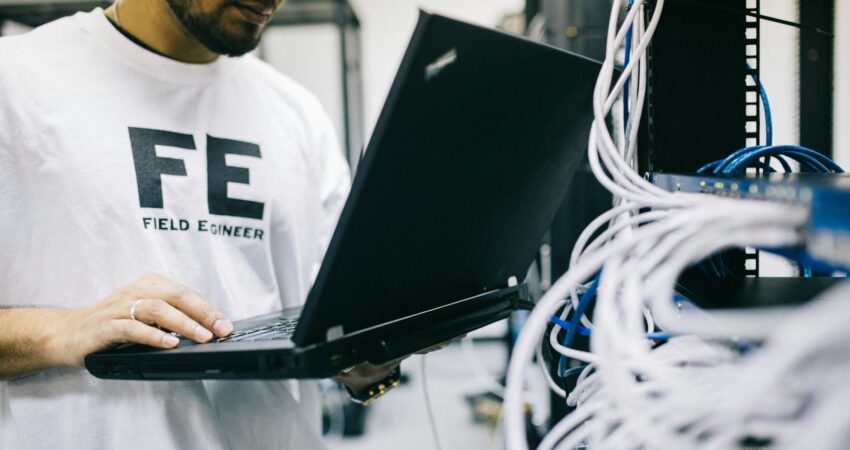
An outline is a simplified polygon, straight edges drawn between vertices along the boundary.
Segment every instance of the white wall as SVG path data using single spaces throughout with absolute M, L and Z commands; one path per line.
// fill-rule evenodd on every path
M 350 0 L 361 22 L 363 91 L 364 95 L 364 118 L 365 134 L 368 139 L 374 126 L 416 23 L 419 8 L 432 12 L 486 26 L 495 26 L 505 15 L 523 11 L 525 0 Z
M 763 20 L 761 24 L 761 79 L 769 98 L 773 115 L 773 128 L 774 144 L 799 144 L 799 73 L 798 64 L 799 30 L 793 27 Z M 765 15 L 793 21 L 798 21 L 797 0 L 772 0 L 761 2 L 761 12 Z
M 343 100 L 341 45 L 338 28 L 332 24 L 316 24 L 310 25 L 271 27 L 264 33 L 260 48 L 261 57 L 273 66 L 299 83 L 316 95 L 333 122 L 340 145 L 344 145 L 345 122 Z
M 763 20 L 761 24 L 761 44 L 760 49 L 761 79 L 770 100 L 773 120 L 773 144 L 799 144 L 799 73 L 798 64 L 799 30 L 789 26 Z M 782 258 L 765 252 L 760 252 L 760 276 L 794 276 L 797 270 Z M 793 21 L 798 21 L 797 0 L 772 0 L 761 2 L 761 12 L 765 15 Z M 764 129 L 761 143 L 765 142 Z
M 836 70 L 834 79 L 835 83 L 834 98 L 834 155 L 840 164 L 846 168 L 850 167 L 850 0 L 836 0 L 835 15 L 836 19 L 835 28 L 835 64 Z

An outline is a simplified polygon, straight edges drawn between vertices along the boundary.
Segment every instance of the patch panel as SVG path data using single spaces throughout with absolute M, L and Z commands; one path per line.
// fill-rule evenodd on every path
M 799 203 L 808 208 L 809 218 L 806 228 L 806 238 L 805 251 L 812 260 L 821 262 L 837 268 L 850 269 L 850 204 L 850 174 L 822 174 L 804 173 L 757 175 L 753 174 L 744 176 L 732 175 L 711 175 L 654 173 L 652 177 L 653 184 L 672 192 L 681 192 L 702 193 L 726 197 L 768 200 L 782 202 Z

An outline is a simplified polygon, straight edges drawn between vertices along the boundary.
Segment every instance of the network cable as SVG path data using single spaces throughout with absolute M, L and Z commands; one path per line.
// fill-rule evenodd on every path
M 742 374 L 752 375 L 757 364 L 744 361 L 736 346 L 727 344 L 737 338 L 762 342 L 784 339 L 788 311 L 703 311 L 679 306 L 683 303 L 674 301 L 676 279 L 687 266 L 725 248 L 747 246 L 781 248 L 800 244 L 807 212 L 800 206 L 764 201 L 732 199 L 696 194 L 666 192 L 646 180 L 633 169 L 637 132 L 646 92 L 647 47 L 658 25 L 665 2 L 657 0 L 647 22 L 645 1 L 637 1 L 630 7 L 622 0 L 614 0 L 609 21 L 606 54 L 594 92 L 594 117 L 588 144 L 588 161 L 597 180 L 615 196 L 615 207 L 598 217 L 582 232 L 571 255 L 569 270 L 553 284 L 530 313 L 514 347 L 508 371 L 504 405 L 505 443 L 510 450 L 527 448 L 522 397 L 528 366 L 539 352 L 550 322 L 548 346 L 561 355 L 582 362 L 583 367 L 560 372 L 578 376 L 575 389 L 567 394 L 547 378 L 552 389 L 577 408 L 554 426 L 539 448 L 569 448 L 589 443 L 598 448 L 710 448 L 735 446 L 746 435 L 761 404 L 753 395 L 759 391 L 757 383 L 739 382 L 748 389 L 723 387 Z M 751 164 L 752 159 L 776 154 L 757 148 L 728 161 L 718 162 L 712 167 L 731 171 Z M 614 104 L 627 98 L 624 111 L 625 133 L 611 133 L 607 120 Z M 590 334 L 590 351 L 569 348 L 558 336 L 561 331 Z M 832 169 L 828 162 L 801 150 L 787 148 L 782 151 L 804 161 L 811 169 Z M 620 75 L 615 73 L 615 57 L 625 43 L 629 57 Z M 593 320 L 585 316 L 590 287 L 596 287 Z M 788 427 L 774 427 L 767 432 L 772 437 L 788 438 Z M 784 365 L 770 362 L 770 377 L 788 373 Z M 743 416 L 730 406 L 732 402 L 744 404 L 738 408 L 755 416 Z M 764 351 L 758 348 L 748 353 L 758 357 Z M 785 422 L 789 415 L 774 414 Z M 655 331 L 656 321 L 664 332 Z M 775 360 L 795 360 L 784 356 Z
M 629 123 L 629 111 L 630 89 L 630 80 L 625 81 L 623 93 L 623 122 L 624 126 Z M 629 66 L 634 27 L 631 27 L 628 31 L 626 35 L 624 59 L 624 65 Z M 634 0 L 628 0 L 628 8 L 633 7 Z
M 431 399 L 428 388 L 428 384 L 426 372 L 426 355 L 424 354 L 420 356 L 420 369 L 422 380 L 421 384 L 424 402 L 434 445 L 436 450 L 442 450 L 442 448 L 433 407 L 431 401 Z
M 789 173 L 793 171 L 786 158 L 798 162 L 802 168 L 808 171 L 823 174 L 845 172 L 841 166 L 821 153 L 804 147 L 789 145 L 773 146 L 769 144 L 765 146 L 755 146 L 741 149 L 733 153 L 725 159 L 712 162 L 699 169 L 697 173 L 730 174 L 744 174 L 748 168 L 762 168 L 769 172 L 775 170 L 770 167 L 770 161 L 775 160 L 779 162 L 784 172 Z M 705 263 L 698 266 L 707 275 L 720 278 L 733 275 L 720 255 L 713 255 L 706 259 Z M 812 277 L 812 268 L 803 264 L 800 268 L 802 277 Z M 768 104 L 765 99 L 765 109 L 769 111 Z M 764 157 L 764 163 L 759 162 Z M 772 139 L 768 137 L 768 143 Z
M 572 316 L 571 322 L 566 330 L 566 334 L 563 343 L 563 347 L 571 347 L 573 341 L 576 335 L 579 331 L 579 327 L 580 319 L 583 315 L 595 297 L 601 273 L 600 272 L 588 286 L 580 298 L 579 303 Z M 568 356 L 562 355 L 559 361 L 558 371 L 560 376 L 564 377 L 568 367 Z M 588 333 L 589 336 L 589 328 Z
M 658 341 L 665 341 L 671 338 L 672 334 L 663 332 L 653 332 L 646 335 L 647 339 Z M 574 326 L 570 323 L 565 322 L 557 316 L 554 315 L 549 318 L 551 322 L 560 326 L 565 330 L 569 330 Z M 592 330 L 588 328 L 577 326 L 577 334 L 587 337 L 591 336 Z M 561 374 L 562 378 L 567 375 Z M 564 345 L 566 346 L 567 342 L 565 341 Z
M 750 76 L 758 88 L 761 102 L 763 106 L 765 121 L 765 128 L 766 146 L 773 146 L 773 124 L 771 107 L 767 93 L 761 80 L 755 75 L 751 74 Z M 751 71 L 754 69 L 747 63 L 747 68 Z
M 821 153 L 804 147 L 792 145 L 782 145 L 778 146 L 754 146 L 741 149 L 734 152 L 724 159 L 709 163 L 699 169 L 697 173 L 731 174 L 744 173 L 747 168 L 758 167 L 760 158 L 768 156 L 777 159 L 782 165 L 785 172 L 792 172 L 791 166 L 787 164 L 786 158 L 800 163 L 802 169 L 818 173 L 841 173 L 845 170 L 838 164 Z

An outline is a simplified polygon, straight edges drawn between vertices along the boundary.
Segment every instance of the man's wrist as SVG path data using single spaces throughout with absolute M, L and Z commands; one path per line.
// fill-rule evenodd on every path
M 65 329 L 70 311 L 55 309 L 39 309 L 38 312 L 41 317 L 34 333 L 35 339 L 36 354 L 42 366 L 46 367 L 69 366 L 67 359 L 68 353 L 68 340 L 70 337 Z
M 363 381 L 362 379 L 354 380 L 344 377 L 340 376 L 336 376 L 331 378 L 337 382 L 344 386 L 349 392 L 353 391 L 356 392 L 361 391 L 365 389 L 374 383 L 370 381 Z
M 67 343 L 62 337 L 65 311 L 43 308 L 16 307 L 0 309 L 0 326 L 2 330 L 0 334 L 0 378 L 5 378 L 18 376 L 57 366 L 66 365 Z
M 347 384 L 345 385 L 352 401 L 366 405 L 370 404 L 390 390 L 398 386 L 400 382 L 400 367 L 396 366 L 386 377 L 378 381 L 368 385 L 362 386 L 358 389 L 353 388 Z

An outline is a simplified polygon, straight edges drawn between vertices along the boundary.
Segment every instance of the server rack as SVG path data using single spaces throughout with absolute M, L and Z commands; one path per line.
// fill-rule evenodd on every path
M 668 0 L 658 29 L 649 50 L 648 93 L 643 119 L 638 158 L 639 171 L 648 175 L 652 172 L 695 171 L 705 163 L 718 159 L 741 147 L 758 142 L 760 114 L 757 81 L 759 74 L 759 21 L 759 0 Z M 610 3 L 590 0 L 541 0 L 540 9 L 547 21 L 546 34 L 548 43 L 597 59 L 604 59 L 604 44 L 610 10 Z M 586 166 L 582 177 L 577 179 L 551 229 L 552 279 L 568 270 L 568 256 L 579 234 L 590 221 L 611 206 L 611 195 L 599 185 Z M 740 277 L 757 274 L 757 254 L 735 251 L 723 256 Z M 687 273 L 681 281 L 689 289 L 703 291 L 712 281 L 697 273 Z M 551 396 L 551 424 L 555 423 L 569 411 L 562 398 Z M 577 338 L 576 346 L 587 346 L 586 339 Z M 566 380 L 565 388 L 570 389 L 575 380 Z M 702 117 L 712 117 L 711 121 L 700 122 Z
M 760 107 L 758 82 L 760 73 L 759 48 L 760 32 L 759 28 L 760 0 L 674 0 L 666 3 L 661 20 L 648 52 L 648 90 L 645 108 L 645 144 L 638 148 L 639 169 L 644 173 L 694 172 L 708 162 L 724 158 L 735 150 L 760 144 Z M 718 257 L 735 278 L 759 276 L 759 256 L 755 249 L 725 251 Z M 711 298 L 719 281 L 694 268 L 685 272 L 679 279 L 679 290 L 694 298 Z
M 649 79 L 638 159 L 639 171 L 652 180 L 697 179 L 692 176 L 669 175 L 676 172 L 692 173 L 706 163 L 719 159 L 740 148 L 759 144 L 762 109 L 759 99 L 761 20 L 776 20 L 762 16 L 760 0 L 667 0 L 659 28 L 649 49 Z M 800 50 L 800 86 L 801 92 L 800 115 L 801 145 L 821 149 L 829 157 L 832 132 L 832 56 L 833 3 L 829 0 L 799 2 L 802 24 L 783 23 L 801 28 Z M 801 303 L 836 283 L 831 278 L 759 278 L 758 252 L 748 249 L 724 253 L 723 258 L 735 276 L 722 279 L 710 278 L 696 271 L 687 271 L 680 280 L 679 289 L 688 292 L 699 305 L 708 308 L 729 308 Z M 594 7 L 609 13 L 609 2 L 566 0 L 540 0 L 543 13 L 547 14 L 547 37 L 550 43 L 596 58 L 602 57 L 582 30 L 606 20 L 589 12 Z M 553 254 L 569 253 L 577 222 L 574 217 L 571 223 L 555 223 L 552 230 Z M 567 411 L 562 399 L 552 396 L 553 424 Z M 553 279 L 567 269 L 554 258 Z M 691 192 L 704 192 L 698 187 L 691 186 Z M 670 184 L 670 190 L 685 189 Z M 559 237 L 563 242 L 556 248 Z
M 674 0 L 666 4 L 663 17 L 649 51 L 649 90 L 646 106 L 646 143 L 639 153 L 641 170 L 653 179 L 663 179 L 665 174 L 694 172 L 705 163 L 723 158 L 734 150 L 762 143 L 760 128 L 762 106 L 759 99 L 760 59 L 760 20 L 776 20 L 761 15 L 760 0 Z M 826 0 L 815 5 L 811 2 L 800 2 L 801 20 L 805 25 L 786 23 L 801 28 L 800 47 L 800 91 L 805 93 L 800 100 L 800 134 L 803 145 L 818 149 L 829 157 L 832 132 L 832 37 L 833 10 Z M 794 277 L 747 281 L 760 275 L 758 250 L 753 249 L 726 251 L 720 256 L 734 276 L 721 278 L 710 277 L 695 269 L 686 271 L 680 279 L 678 289 L 700 306 L 707 308 L 724 308 L 800 302 L 812 297 L 805 294 L 828 282 Z M 769 298 L 759 293 L 760 289 L 766 292 L 785 292 L 784 296 Z

